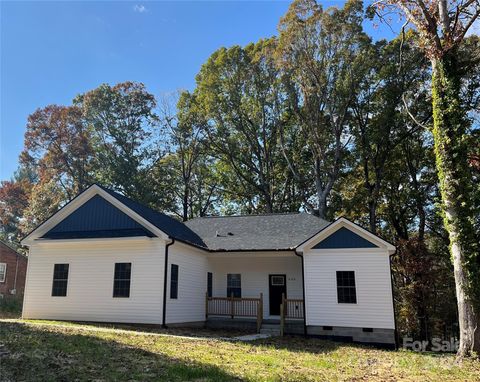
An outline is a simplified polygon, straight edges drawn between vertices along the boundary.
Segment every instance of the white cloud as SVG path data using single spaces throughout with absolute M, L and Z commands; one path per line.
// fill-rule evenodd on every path
M 140 13 L 144 13 L 148 11 L 148 9 L 143 5 L 136 4 L 135 6 L 134 4 L 133 10 L 136 12 Z

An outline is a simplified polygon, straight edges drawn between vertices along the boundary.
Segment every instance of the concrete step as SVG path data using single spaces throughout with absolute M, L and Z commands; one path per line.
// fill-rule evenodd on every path
M 261 328 L 270 329 L 276 329 L 280 330 L 280 324 L 267 324 L 263 323 L 261 327 Z
M 280 325 L 276 324 L 263 324 L 260 330 L 260 334 L 268 334 L 273 336 L 277 336 L 280 335 Z
M 260 334 L 262 335 L 275 336 L 280 336 L 280 331 L 270 331 L 260 330 Z

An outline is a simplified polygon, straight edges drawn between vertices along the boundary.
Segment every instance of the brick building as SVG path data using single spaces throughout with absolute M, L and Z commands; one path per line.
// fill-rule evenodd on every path
M 0 241 L 0 296 L 15 295 L 23 295 L 25 283 L 27 264 L 27 257 L 17 252 L 12 248 L 6 244 Z

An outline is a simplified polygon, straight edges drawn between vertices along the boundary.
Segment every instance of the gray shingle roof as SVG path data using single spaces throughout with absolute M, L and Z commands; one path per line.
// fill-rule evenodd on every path
M 199 236 L 181 222 L 163 213 L 156 211 L 133 200 L 108 188 L 98 185 L 100 187 L 121 202 L 155 226 L 172 238 L 192 244 L 196 246 L 206 248 L 205 244 Z
M 196 218 L 183 223 L 167 215 L 151 209 L 107 188 L 100 186 L 106 191 L 160 229 L 171 237 L 184 242 L 213 251 L 272 250 L 285 250 L 293 248 L 310 238 L 331 223 L 306 213 L 290 213 L 212 217 Z
M 294 248 L 316 234 L 331 223 L 314 216 L 304 213 L 248 215 L 196 218 L 184 223 L 167 215 L 145 206 L 119 193 L 97 184 L 96 185 L 137 213 L 172 238 L 211 251 L 278 250 L 288 250 Z M 48 221 L 51 216 L 29 233 L 26 237 Z M 125 236 L 122 232 L 117 236 Z M 68 206 L 71 201 L 61 208 Z M 83 232 L 75 232 L 79 235 Z
M 184 223 L 200 237 L 210 250 L 218 251 L 225 250 L 229 251 L 240 250 L 284 250 L 293 248 L 302 243 L 331 223 L 306 213 L 293 213 L 289 214 L 270 214 L 196 218 Z

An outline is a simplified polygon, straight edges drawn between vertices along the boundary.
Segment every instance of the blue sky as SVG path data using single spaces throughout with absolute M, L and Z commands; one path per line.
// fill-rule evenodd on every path
M 18 156 L 22 149 L 27 116 L 38 108 L 51 104 L 68 104 L 78 94 L 94 88 L 103 83 L 113 84 L 127 80 L 143 82 L 149 91 L 159 97 L 179 89 L 193 89 L 195 74 L 213 51 L 222 46 L 241 45 L 276 34 L 278 21 L 288 8 L 289 1 L 262 1 L 254 2 L 240 1 L 112 2 L 108 1 L 98 2 L 87 1 L 79 2 L 10 2 L 0 1 L 0 12 L 1 63 L 0 72 L 0 180 L 10 179 L 18 164 Z M 365 26 L 367 32 L 376 38 L 390 38 L 394 35 L 385 25 L 375 29 L 369 21 Z M 322 2 L 327 6 L 335 4 L 341 6 L 343 1 Z

